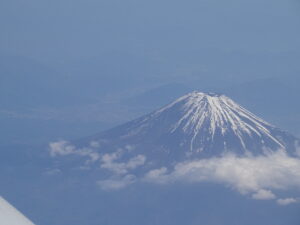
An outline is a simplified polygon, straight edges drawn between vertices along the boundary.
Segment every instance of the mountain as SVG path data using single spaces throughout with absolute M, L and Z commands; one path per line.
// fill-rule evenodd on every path
M 298 140 L 292 135 L 275 127 L 256 116 L 242 107 L 226 96 L 221 94 L 197 92 L 193 92 L 179 98 L 171 103 L 149 114 L 109 130 L 81 140 L 76 143 L 84 147 L 89 143 L 97 143 L 100 152 L 111 152 L 119 149 L 123 149 L 131 155 L 142 154 L 158 162 L 162 162 L 172 160 L 176 161 L 191 158 L 202 158 L 216 156 L 220 156 L 226 153 L 231 152 L 237 155 L 257 155 L 280 149 L 283 149 L 292 155 L 295 149 L 295 144 Z
M 54 162 L 45 163 L 48 169 L 42 176 L 38 190 L 47 190 L 44 197 L 36 188 L 32 188 L 30 197 L 45 207 L 35 207 L 37 218 L 32 218 L 42 224 L 86 224 L 86 217 L 91 225 L 102 224 L 144 224 L 168 225 L 219 224 L 225 225 L 240 224 L 248 225 L 255 224 L 259 225 L 268 224 L 281 225 L 288 224 L 299 225 L 299 204 L 292 204 L 286 207 L 275 202 L 298 202 L 299 190 L 299 159 L 280 152 L 260 157 L 267 152 L 282 149 L 292 156 L 297 138 L 273 126 L 254 115 L 224 95 L 212 93 L 192 92 L 149 114 L 111 129 L 71 143 L 63 140 L 49 144 L 49 152 Z M 221 156 L 226 153 L 235 153 L 238 157 L 230 155 Z M 47 207 L 46 217 L 44 212 Z M 253 155 L 259 157 L 247 157 Z

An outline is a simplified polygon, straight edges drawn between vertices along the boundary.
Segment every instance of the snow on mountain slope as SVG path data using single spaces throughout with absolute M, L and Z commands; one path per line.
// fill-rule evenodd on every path
M 169 160 L 177 161 L 192 157 L 195 158 L 203 158 L 222 155 L 229 152 L 239 155 L 257 155 L 264 154 L 270 151 L 275 151 L 282 148 L 290 154 L 294 154 L 295 148 L 296 138 L 288 133 L 277 128 L 261 119 L 245 109 L 226 96 L 213 93 L 192 92 L 157 110 L 149 114 L 104 132 L 87 138 L 78 142 L 78 146 L 86 146 L 91 142 L 96 142 L 98 145 L 99 152 L 108 152 L 115 151 L 119 149 L 126 149 L 133 154 L 142 154 L 152 159 L 160 161 Z
M 35 225 L 30 221 L 22 214 L 16 209 L 12 206 L 5 200 L 0 196 L 0 225 Z

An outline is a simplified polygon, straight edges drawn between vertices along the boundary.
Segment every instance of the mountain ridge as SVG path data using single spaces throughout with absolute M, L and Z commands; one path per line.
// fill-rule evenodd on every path
M 77 142 L 79 145 L 84 146 L 91 142 L 97 142 L 99 151 L 110 152 L 120 149 L 130 148 L 129 154 L 142 154 L 157 161 L 168 161 L 172 159 L 176 161 L 192 157 L 201 158 L 220 156 L 227 153 L 233 153 L 239 155 L 254 155 L 265 154 L 271 151 L 282 149 L 286 151 L 290 154 L 294 154 L 297 138 L 285 131 L 279 129 L 256 116 L 236 103 L 228 97 L 222 94 L 210 92 L 209 93 L 194 91 L 181 97 L 161 108 L 153 112 L 123 124 L 111 129 L 89 137 Z

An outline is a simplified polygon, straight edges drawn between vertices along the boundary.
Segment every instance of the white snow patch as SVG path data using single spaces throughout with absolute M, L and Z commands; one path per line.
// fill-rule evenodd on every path
M 273 126 L 259 118 L 239 105 L 229 98 L 223 95 L 209 94 L 198 92 L 193 92 L 178 99 L 165 107 L 158 110 L 152 115 L 147 120 L 153 117 L 157 117 L 177 104 L 182 104 L 182 116 L 175 125 L 174 124 L 170 131 L 174 132 L 178 129 L 182 129 L 187 134 L 192 135 L 192 139 L 190 145 L 190 150 L 193 150 L 193 145 L 194 141 L 201 131 L 207 127 L 211 136 L 210 138 L 212 141 L 218 128 L 223 136 L 227 133 L 233 132 L 239 139 L 245 151 L 246 147 L 244 140 L 245 135 L 252 137 L 255 135 L 260 137 L 264 136 L 272 141 L 280 148 L 284 148 L 284 146 L 276 137 L 272 136 L 268 128 L 273 127 Z

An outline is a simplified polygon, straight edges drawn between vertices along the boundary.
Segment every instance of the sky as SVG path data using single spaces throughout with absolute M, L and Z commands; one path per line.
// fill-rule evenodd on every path
M 165 60 L 171 57 L 178 60 L 195 56 L 202 49 L 215 49 L 219 51 L 268 54 L 285 53 L 299 53 L 300 46 L 298 38 L 300 18 L 299 12 L 300 8 L 298 0 L 283 1 L 279 0 L 271 1 L 267 0 L 263 1 L 232 0 L 224 1 L 217 0 L 185 1 L 156 0 L 152 2 L 131 0 L 124 1 L 116 0 L 109 1 L 83 0 L 72 1 L 68 0 L 41 1 L 35 0 L 23 1 L 19 0 L 1 1 L 1 34 L 0 44 L 1 52 L 14 55 L 18 55 L 34 59 L 49 65 L 63 64 L 74 61 L 85 60 L 105 54 L 128 52 L 153 58 Z
M 45 124 L 44 130 L 50 129 L 44 136 L 56 137 L 52 130 L 57 130 L 57 124 L 64 123 L 63 127 L 74 126 L 72 137 L 89 134 L 115 125 L 149 112 L 192 90 L 220 92 L 227 94 L 245 107 L 274 124 L 292 132 L 296 135 L 300 134 L 299 107 L 294 103 L 300 95 L 298 87 L 300 68 L 299 64 L 300 54 L 300 29 L 300 0 L 263 0 L 230 0 L 226 1 L 216 0 L 161 1 L 113 0 L 58 0 L 51 1 L 39 0 L 11 0 L 0 2 L 0 25 L 1 29 L 0 42 L 0 117 L 10 129 L 20 122 L 26 124 Z M 66 136 L 69 132 L 66 128 L 60 127 L 61 133 L 57 136 Z M 82 129 L 78 128 L 74 122 L 81 124 Z M 46 123 L 51 120 L 51 125 Z
M 0 42 L 0 118 L 6 126 L 2 131 L 3 142 L 13 139 L 23 143 L 21 136 L 29 136 L 25 132 L 29 124 L 37 124 L 33 130 L 42 130 L 31 135 L 32 140 L 83 136 L 108 128 L 149 112 L 166 104 L 189 91 L 209 91 L 225 93 L 250 110 L 277 125 L 298 135 L 300 131 L 299 109 L 294 102 L 300 95 L 298 87 L 300 68 L 299 64 L 300 54 L 300 29 L 300 2 L 296 0 L 263 0 L 230 0 L 226 1 L 216 0 L 161 1 L 113 0 L 58 0 L 51 1 L 39 0 L 11 0 L 0 2 L 0 25 L 1 29 Z M 22 123 L 26 129 L 13 129 L 17 123 Z M 7 128 L 17 135 L 7 137 Z M 73 126 L 72 132 L 67 128 Z M 61 131 L 57 136 L 56 129 Z

